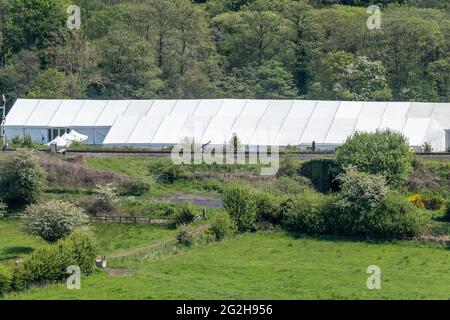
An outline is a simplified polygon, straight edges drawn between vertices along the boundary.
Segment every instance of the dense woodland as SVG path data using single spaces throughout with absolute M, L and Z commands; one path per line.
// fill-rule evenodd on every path
M 277 0 L 135 0 L 0 0 L 0 92 L 7 95 L 9 107 L 17 97 L 42 98 L 138 99 L 145 98 L 293 98 L 355 100 L 450 101 L 450 23 L 449 0 Z M 76 3 L 81 9 L 81 30 L 70 30 L 65 26 L 68 18 L 67 7 Z M 369 30 L 365 23 L 372 14 L 366 8 L 374 2 L 381 5 L 381 29 Z

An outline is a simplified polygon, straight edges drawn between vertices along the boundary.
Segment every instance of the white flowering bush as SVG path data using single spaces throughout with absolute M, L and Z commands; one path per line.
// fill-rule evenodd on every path
M 89 219 L 84 210 L 69 203 L 57 200 L 52 200 L 46 202 L 30 205 L 25 211 L 25 228 L 28 233 L 38 235 L 40 236 L 49 242 L 54 242 L 76 230 L 87 223 Z

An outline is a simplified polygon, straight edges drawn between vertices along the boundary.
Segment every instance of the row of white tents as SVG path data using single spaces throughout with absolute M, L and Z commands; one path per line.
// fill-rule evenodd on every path
M 58 135 L 73 130 L 88 137 L 83 143 L 110 146 L 160 147 L 176 144 L 188 137 L 199 143 L 217 145 L 228 141 L 236 133 L 243 145 L 294 145 L 307 146 L 315 142 L 317 147 L 323 149 L 333 148 L 345 142 L 346 138 L 356 131 L 372 132 L 389 128 L 402 133 L 408 137 L 411 146 L 419 147 L 425 143 L 430 143 L 434 150 L 444 150 L 449 147 L 450 113 L 450 103 L 387 102 L 287 100 L 223 99 L 180 100 L 52 100 L 18 99 L 8 114 L 5 127 L 7 136 L 10 140 L 15 136 L 31 136 L 34 141 L 47 143 Z

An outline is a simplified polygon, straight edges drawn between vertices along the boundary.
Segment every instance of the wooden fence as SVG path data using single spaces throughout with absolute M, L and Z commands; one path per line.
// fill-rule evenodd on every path
M 126 216 L 90 216 L 90 220 L 93 221 L 109 222 L 124 223 L 143 224 L 162 225 L 176 225 L 176 218 L 172 217 L 150 217 L 138 216 L 134 217 Z M 204 208 L 199 215 L 195 216 L 193 221 L 195 222 L 206 219 L 206 211 Z
M 109 222 L 124 223 L 142 224 L 163 225 L 174 225 L 176 222 L 176 218 L 153 217 L 145 217 L 141 216 L 137 217 L 121 216 L 90 216 L 90 220 L 93 221 Z
M 176 223 L 176 217 L 153 217 L 137 216 L 133 217 L 127 216 L 89 216 L 90 220 L 93 221 L 108 222 L 138 224 L 164 225 L 166 226 L 175 225 Z M 206 210 L 202 208 L 202 212 L 196 216 L 194 218 L 193 222 L 195 222 L 206 219 Z M 7 215 L 4 219 L 19 219 L 23 218 L 23 215 Z

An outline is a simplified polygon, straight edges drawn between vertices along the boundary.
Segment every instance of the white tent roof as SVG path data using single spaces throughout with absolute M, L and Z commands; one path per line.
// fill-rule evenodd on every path
M 55 100 L 39 100 L 34 110 L 28 118 L 25 125 L 29 126 L 46 127 L 58 109 L 61 104 L 61 101 Z
M 28 100 L 18 99 L 12 108 L 7 115 L 5 125 L 10 126 L 24 126 L 28 119 L 35 109 L 39 101 L 40 100 Z
M 67 139 L 71 141 L 82 142 L 88 140 L 88 136 L 84 135 L 79 133 L 74 130 L 71 130 L 68 134 L 66 133 L 62 136 L 64 137 L 65 135 Z
M 84 105 L 85 101 L 81 100 L 65 100 L 61 102 L 59 107 L 48 124 L 49 127 L 69 127 L 72 123 Z
M 19 99 L 7 115 L 6 126 L 28 128 L 69 128 L 82 129 L 99 127 L 110 128 L 103 143 L 116 145 L 135 144 L 177 144 L 184 136 L 195 137 L 201 144 L 210 141 L 214 144 L 221 144 L 231 138 L 232 134 L 236 133 L 243 144 L 310 144 L 314 141 L 318 144 L 341 144 L 355 131 L 374 131 L 378 129 L 389 128 L 402 132 L 407 135 L 413 145 L 421 145 L 428 139 L 441 141 L 443 129 L 450 129 L 450 103 L 331 101 L 231 99 L 192 100 L 58 100 Z
M 103 111 L 99 116 L 95 124 L 95 126 L 99 126 L 99 127 L 103 126 L 107 127 L 112 126 L 112 125 L 119 115 L 123 114 L 132 101 L 130 100 L 111 100 L 107 102 Z
M 165 116 L 171 113 L 173 109 L 177 103 L 177 100 L 155 100 L 152 105 L 148 112 L 146 114 L 150 116 Z
M 57 137 L 47 144 L 49 147 L 52 144 L 56 144 L 57 146 L 63 148 L 69 146 L 71 143 L 72 142 L 62 137 L 59 136 Z

